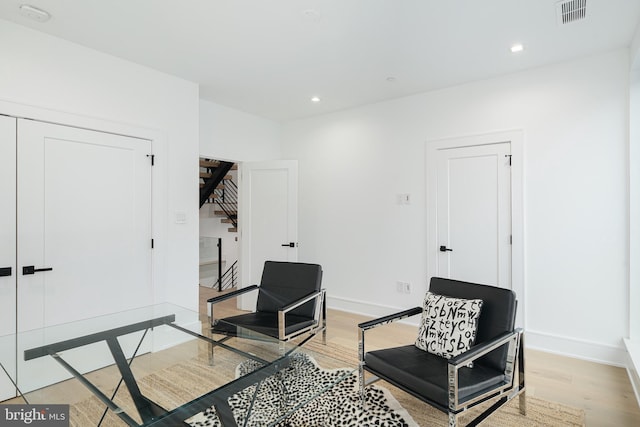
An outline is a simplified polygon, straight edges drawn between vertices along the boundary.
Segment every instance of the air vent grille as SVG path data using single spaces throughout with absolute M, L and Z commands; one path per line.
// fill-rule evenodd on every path
M 558 22 L 562 25 L 571 23 L 586 18 L 586 4 L 587 0 L 566 0 L 559 2 L 556 6 L 558 18 Z

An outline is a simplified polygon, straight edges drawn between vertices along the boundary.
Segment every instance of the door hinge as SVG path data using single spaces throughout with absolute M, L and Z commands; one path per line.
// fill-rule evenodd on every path
M 154 249 L 154 240 L 152 237 L 151 242 L 151 249 Z
M 155 155 L 153 154 L 148 154 L 147 157 L 151 159 L 151 166 L 154 166 L 155 162 Z
M 507 157 L 509 160 L 509 166 L 513 165 L 512 164 L 512 155 L 510 154 L 504 156 Z
M 510 236 L 510 245 L 514 244 L 513 243 L 513 238 L 511 234 Z

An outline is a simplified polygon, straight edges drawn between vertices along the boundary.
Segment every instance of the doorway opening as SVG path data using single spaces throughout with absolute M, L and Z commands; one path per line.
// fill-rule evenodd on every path
M 238 224 L 238 167 L 236 163 L 202 157 L 199 160 L 200 211 L 199 216 L 199 284 L 202 292 L 213 295 L 237 287 L 239 282 L 239 271 L 238 267 L 239 253 Z

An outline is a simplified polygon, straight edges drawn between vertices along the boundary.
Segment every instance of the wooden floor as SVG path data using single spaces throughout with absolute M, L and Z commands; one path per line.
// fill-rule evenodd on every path
M 605 365 L 533 350 L 525 350 L 525 365 L 528 395 L 565 404 L 586 410 L 586 426 L 640 426 L 640 410 L 626 372 L 623 368 Z M 357 324 L 370 318 L 341 311 L 329 309 L 327 317 L 327 340 L 345 347 L 357 349 Z M 367 331 L 367 348 L 379 348 L 412 343 L 418 330 L 414 327 L 401 324 L 394 324 Z M 201 312 L 206 312 L 206 299 L 219 293 L 202 287 L 201 292 Z M 222 309 L 231 310 L 230 305 Z
M 624 369 L 532 350 L 526 350 L 526 375 L 528 395 L 584 409 L 586 413 L 586 426 L 640 426 L 640 411 L 630 382 Z M 357 349 L 357 324 L 370 318 L 341 311 L 329 309 L 327 317 L 327 341 L 348 348 Z M 394 324 L 371 330 L 367 334 L 367 349 L 381 348 L 412 343 L 417 332 L 415 327 L 401 324 Z M 55 386 L 37 392 L 47 394 L 38 401 L 56 402 L 56 396 L 69 395 L 69 391 L 78 400 L 86 398 L 90 393 L 76 381 L 66 381 L 57 387 L 73 387 L 62 393 L 56 393 Z M 183 347 L 165 351 L 165 357 L 159 359 L 159 364 L 137 364 L 144 367 L 143 375 L 173 364 L 173 351 L 182 353 L 190 350 Z M 219 293 L 211 289 L 200 287 L 200 306 L 201 320 L 206 324 L 206 299 Z M 108 382 L 116 378 L 117 371 L 112 367 L 92 373 L 98 383 Z M 232 300 L 216 305 L 216 318 L 232 314 L 237 311 Z M 23 403 L 18 398 L 4 403 Z

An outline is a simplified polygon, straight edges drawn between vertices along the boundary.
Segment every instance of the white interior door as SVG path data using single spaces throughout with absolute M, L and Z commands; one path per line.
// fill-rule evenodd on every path
M 497 285 L 511 290 L 511 205 L 510 142 L 443 149 L 437 151 L 437 240 L 438 250 L 437 275 L 472 282 Z
M 240 219 L 239 223 L 241 238 L 241 281 L 243 285 L 259 284 L 265 260 L 286 261 L 296 262 L 298 257 L 297 242 L 297 186 L 298 176 L 297 161 L 290 160 L 263 162 L 250 162 L 240 164 L 239 184 L 240 202 L 239 209 Z M 256 295 L 249 295 L 239 301 L 240 309 L 255 309 Z
M 16 119 L 5 116 L 0 116 L 0 240 L 0 362 L 5 370 L 0 370 L 0 401 L 16 396 L 15 388 L 7 376 L 9 373 L 15 382 L 15 365 L 16 351 L 14 334 L 16 326 L 15 312 L 16 294 L 16 171 L 15 153 L 16 147 Z
M 19 332 L 65 323 L 151 304 L 153 300 L 151 277 L 151 164 L 148 156 L 151 152 L 151 141 L 29 120 L 18 120 L 17 175 L 18 248 L 17 325 Z M 19 361 L 18 370 L 20 388 L 32 389 L 57 379 L 50 371 L 61 371 L 52 360 L 44 360 L 39 373 L 32 363 L 29 369 L 21 371 Z M 109 362 L 96 357 L 78 354 L 77 358 L 88 368 Z M 38 344 L 33 342 L 20 342 L 18 354 L 26 347 Z M 36 269 L 32 274 L 23 271 L 24 267 Z

